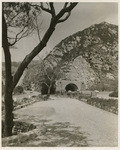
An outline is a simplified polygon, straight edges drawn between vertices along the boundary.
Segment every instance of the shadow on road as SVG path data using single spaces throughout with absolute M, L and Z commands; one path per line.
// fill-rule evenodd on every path
M 87 134 L 83 132 L 80 131 L 80 127 L 77 127 L 72 125 L 71 126 L 69 122 L 65 122 L 63 123 L 59 122 L 51 124 L 48 123 L 44 121 L 40 131 L 39 130 L 39 134 L 34 141 L 27 143 L 26 147 L 27 146 L 31 146 L 48 147 L 78 147 L 85 146 L 83 147 L 89 146 L 87 138 Z M 33 144 L 30 144 L 31 143 Z

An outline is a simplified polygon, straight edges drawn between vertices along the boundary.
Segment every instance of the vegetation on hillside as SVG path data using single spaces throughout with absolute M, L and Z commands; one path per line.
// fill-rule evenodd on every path
M 70 36 L 69 36 L 63 40 L 57 45 L 55 46 L 51 52 L 44 60 L 44 61 L 49 63 L 45 64 L 48 66 L 57 67 L 59 72 L 61 71 L 63 75 L 62 75 L 61 79 L 64 78 L 67 80 L 71 73 L 71 67 L 76 59 L 80 56 L 81 56 L 81 64 L 76 67 L 80 67 L 83 69 L 79 69 L 79 76 L 81 76 L 81 80 L 85 80 L 84 79 L 86 75 L 87 77 L 86 82 L 88 89 L 92 90 L 107 91 L 113 91 L 117 86 L 118 78 L 117 80 L 118 72 L 118 26 L 110 24 L 106 22 L 101 22 L 103 23 L 93 25 L 88 28 L 78 32 Z M 41 84 L 34 82 L 34 78 L 37 78 L 39 83 L 44 75 L 40 68 L 40 64 L 38 61 L 38 65 L 36 62 L 36 67 L 35 69 L 38 73 L 34 74 L 29 72 L 32 72 L 32 68 L 31 70 L 30 66 L 26 75 L 28 78 L 27 84 L 28 82 L 29 84 L 32 80 L 35 84 L 36 89 L 37 88 L 41 86 Z M 90 78 L 93 78 L 94 75 L 95 80 L 90 83 Z M 73 70 L 74 74 L 78 74 L 78 73 Z M 80 80 L 79 78 L 76 78 L 76 80 Z M 39 78 L 38 79 L 38 74 L 39 74 Z M 82 77 L 82 73 L 84 74 Z M 71 80 L 73 79 L 71 76 Z

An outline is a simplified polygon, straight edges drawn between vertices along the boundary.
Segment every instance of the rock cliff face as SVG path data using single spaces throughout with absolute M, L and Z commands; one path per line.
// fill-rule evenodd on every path
M 65 90 L 66 86 L 70 83 L 75 84 L 78 88 L 79 90 L 84 89 L 90 89 L 93 85 L 97 85 L 99 83 L 106 81 L 111 83 L 111 81 L 116 80 L 117 76 L 118 72 L 117 74 L 118 68 L 117 70 L 118 62 L 118 27 L 115 25 L 110 24 L 106 22 L 101 22 L 103 23 L 93 25 L 88 28 L 78 32 L 68 37 L 63 40 L 57 45 L 54 48 L 50 53 L 44 60 L 45 65 L 47 66 L 59 68 L 59 71 L 62 72 L 62 76 L 58 79 L 57 80 L 56 84 L 57 86 L 57 90 Z

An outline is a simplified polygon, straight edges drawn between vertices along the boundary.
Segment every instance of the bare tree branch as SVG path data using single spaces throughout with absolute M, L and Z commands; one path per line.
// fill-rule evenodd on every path
M 50 2 L 50 6 L 53 18 L 54 17 L 56 16 L 55 11 L 54 5 L 53 2 Z
M 60 18 L 67 12 L 71 12 L 71 10 L 79 3 L 70 3 L 70 6 L 64 8 L 60 11 L 56 17 L 56 18 L 58 22 Z M 66 5 L 67 5 L 67 4 L 66 3 Z
M 21 36 L 18 40 L 18 41 L 23 38 L 26 37 L 34 31 L 34 29 L 31 30 L 27 29 Z
M 65 21 L 70 17 L 71 13 L 72 12 L 68 12 L 68 13 L 65 18 L 58 20 L 57 24 L 58 23 L 61 23 Z
M 39 41 L 40 43 L 41 39 L 40 34 L 40 30 L 38 24 L 37 16 L 36 15 L 35 20 L 36 25 L 35 26 L 36 28 Z M 42 23 L 42 21 L 40 25 L 41 27 Z
M 47 43 L 54 31 L 58 21 L 66 12 L 68 12 L 72 11 L 72 9 L 78 4 L 76 3 L 70 3 L 70 6 L 66 8 L 61 10 L 58 14 L 58 15 L 53 18 L 52 16 L 51 21 L 48 29 L 42 39 L 40 43 L 26 56 L 18 68 L 13 78 L 13 82 L 11 86 L 11 90 L 13 90 L 18 82 L 23 73 L 25 69 L 35 56 L 41 52 L 41 50 L 45 47 Z M 51 15 L 51 10 L 50 12 L 48 11 Z M 42 5 L 43 9 L 44 11 L 44 8 Z
M 22 30 L 18 33 L 16 34 L 15 41 L 12 43 L 10 44 L 9 42 L 9 46 L 13 46 L 18 40 L 18 36 L 23 32 L 26 27 L 25 25 Z
M 22 34 L 19 38 L 17 37 L 18 38 L 14 37 L 16 38 L 8 37 L 8 39 L 13 40 L 15 41 L 13 43 L 9 43 L 9 46 L 13 46 L 14 45 L 20 40 L 25 37 L 26 37 L 33 32 L 34 29 L 31 30 L 31 31 L 28 29 L 23 33 Z
M 40 6 L 42 10 L 43 10 L 51 14 L 52 16 L 52 12 L 49 8 L 45 8 L 43 5 L 43 2 L 41 2 L 41 6 Z
M 44 84 L 48 87 L 50 86 L 45 82 L 41 82 Z
M 42 68 L 44 69 L 44 72 L 47 77 L 51 82 L 52 80 L 48 74 L 46 68 L 45 70 L 45 65 L 43 61 L 42 62 L 42 66 L 43 64 Z
M 67 1 L 64 5 L 63 9 L 65 9 L 67 7 L 68 3 Z
M 9 19 L 11 20 L 6 23 L 11 26 L 10 24 L 21 12 L 22 11 L 18 12 L 14 17 L 13 15 L 13 18 Z

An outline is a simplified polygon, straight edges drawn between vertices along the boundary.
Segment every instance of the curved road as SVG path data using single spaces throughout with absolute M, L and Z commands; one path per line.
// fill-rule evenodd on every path
M 68 122 L 76 126 L 81 126 L 80 130 L 81 130 L 86 133 L 87 133 L 87 136 L 90 141 L 90 146 L 117 146 L 118 134 L 117 136 L 118 130 L 118 116 L 109 112 L 107 112 L 98 108 L 89 105 L 83 102 L 79 101 L 75 99 L 65 98 L 55 97 L 51 97 L 52 100 L 39 102 L 33 104 L 24 108 L 15 111 L 15 115 L 16 114 L 23 120 L 28 122 L 28 121 L 36 123 L 36 125 L 39 124 L 40 120 L 44 119 L 45 120 L 50 120 L 53 122 Z

